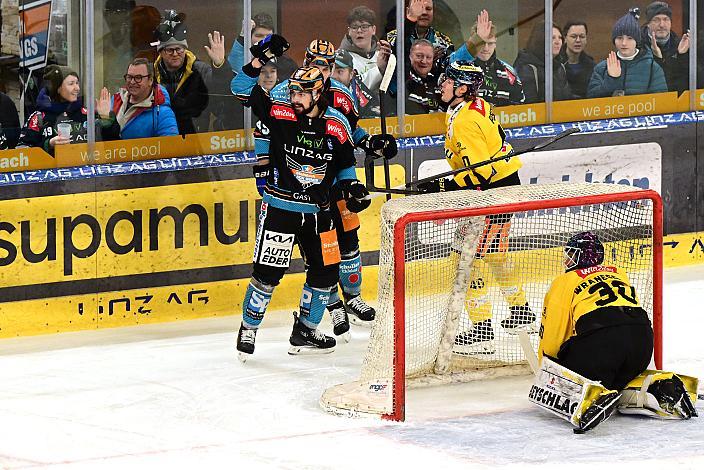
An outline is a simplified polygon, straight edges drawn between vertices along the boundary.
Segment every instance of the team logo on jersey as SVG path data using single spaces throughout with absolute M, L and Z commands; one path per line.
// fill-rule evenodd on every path
M 470 108 L 471 109 L 478 111 L 482 116 L 486 116 L 486 110 L 483 103 L 481 99 L 477 98 L 471 103 Z
M 291 107 L 278 105 L 273 105 L 270 112 L 271 116 L 277 119 L 281 119 L 293 121 L 297 120 L 296 114 Z
M 516 77 L 510 70 L 506 69 L 505 68 L 505 72 L 507 77 L 510 84 L 511 85 L 513 85 L 516 81 Z
M 39 118 L 40 113 L 39 112 L 35 112 L 31 117 L 29 121 L 28 127 L 32 130 L 37 132 L 40 131 Z
M 333 107 L 344 110 L 344 114 L 349 114 L 353 108 L 353 105 L 349 99 L 349 97 L 342 93 L 334 92 L 333 97 Z
M 347 133 L 345 127 L 340 123 L 332 120 L 328 120 L 326 127 L 326 133 L 333 136 L 337 137 L 340 143 L 345 143 L 347 139 Z
M 291 171 L 294 176 L 304 188 L 312 185 L 321 183 L 324 179 L 327 168 L 327 162 L 318 167 L 311 165 L 299 163 L 287 156 L 287 164 L 291 170 Z

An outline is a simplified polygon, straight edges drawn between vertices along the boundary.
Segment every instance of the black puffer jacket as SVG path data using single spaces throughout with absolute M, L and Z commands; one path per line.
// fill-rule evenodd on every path
M 543 56 L 538 56 L 532 52 L 526 49 L 520 50 L 514 64 L 514 68 L 522 81 L 525 98 L 525 103 L 536 103 L 545 101 L 545 62 Z M 572 99 L 573 95 L 567 80 L 566 70 L 563 64 L 557 60 L 553 60 L 553 98 L 555 101 Z
M 199 117 L 208 106 L 209 101 L 208 88 L 212 78 L 212 67 L 196 58 L 194 54 L 187 50 L 183 66 L 175 72 L 168 72 L 160 56 L 155 63 L 155 74 L 158 83 L 164 86 L 169 94 L 172 108 L 175 114 L 180 134 L 192 134 L 197 132 L 194 122 L 195 118 Z

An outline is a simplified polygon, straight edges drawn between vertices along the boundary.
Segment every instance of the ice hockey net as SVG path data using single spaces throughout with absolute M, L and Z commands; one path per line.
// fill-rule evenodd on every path
M 660 197 L 655 191 L 610 184 L 590 183 L 570 184 L 516 186 L 485 191 L 462 191 L 406 197 L 388 201 L 382 209 L 377 318 L 372 330 L 359 381 L 327 388 L 319 402 L 326 411 L 342 414 L 377 414 L 389 419 L 405 420 L 405 387 L 427 384 L 459 382 L 496 376 L 530 373 L 514 330 L 503 329 L 501 322 L 510 316 L 509 303 L 524 298 L 538 319 L 528 327 L 533 348 L 537 348 L 540 317 L 544 296 L 552 280 L 563 271 L 563 246 L 573 234 L 587 230 L 597 233 L 606 248 L 605 264 L 615 265 L 626 270 L 641 303 L 651 317 L 655 332 L 655 365 L 661 366 L 662 208 Z M 489 309 L 494 338 L 482 352 L 466 348 L 457 337 L 473 327 L 468 313 L 479 308 Z M 503 223 L 506 230 L 502 248 L 487 249 L 480 241 L 485 230 Z M 484 282 L 481 299 L 468 295 L 470 280 Z

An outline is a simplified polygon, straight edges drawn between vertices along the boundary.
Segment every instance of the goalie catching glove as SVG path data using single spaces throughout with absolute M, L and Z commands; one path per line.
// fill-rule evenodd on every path
M 266 37 L 251 47 L 250 51 L 253 57 L 259 60 L 262 65 L 266 64 L 268 62 L 273 58 L 282 56 L 285 51 L 289 49 L 290 45 L 284 37 L 276 34 L 271 34 Z
M 342 196 L 346 203 L 347 209 L 353 212 L 358 213 L 369 207 L 371 203 L 371 195 L 365 186 L 359 180 L 340 180 L 337 184 Z
M 362 148 L 369 154 L 374 154 L 380 150 L 382 156 L 386 159 L 391 159 L 397 155 L 398 151 L 396 139 L 390 134 L 380 134 L 378 135 L 367 135 L 359 142 L 358 147 Z

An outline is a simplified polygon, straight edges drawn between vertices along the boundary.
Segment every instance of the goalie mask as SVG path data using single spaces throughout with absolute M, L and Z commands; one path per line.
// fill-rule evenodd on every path
M 324 85 L 324 78 L 322 72 L 318 69 L 314 67 L 301 67 L 296 70 L 288 81 L 289 94 L 296 92 L 306 92 L 311 94 L 312 100 L 310 106 L 302 110 L 299 114 L 308 114 L 317 103 L 320 98 Z M 295 104 L 294 109 L 296 108 Z
M 468 61 L 462 60 L 453 62 L 447 66 L 445 72 L 441 74 L 438 80 L 438 87 L 440 87 L 445 81 L 449 79 L 453 80 L 453 94 L 455 98 L 462 97 L 472 99 L 476 97 L 479 90 L 484 82 L 484 74 L 482 69 Z M 462 95 L 457 95 L 456 89 L 465 84 L 468 90 Z
M 604 259 L 604 248 L 597 235 L 591 232 L 581 232 L 571 237 L 564 249 L 564 263 L 566 272 L 578 269 L 582 269 L 600 265 Z

